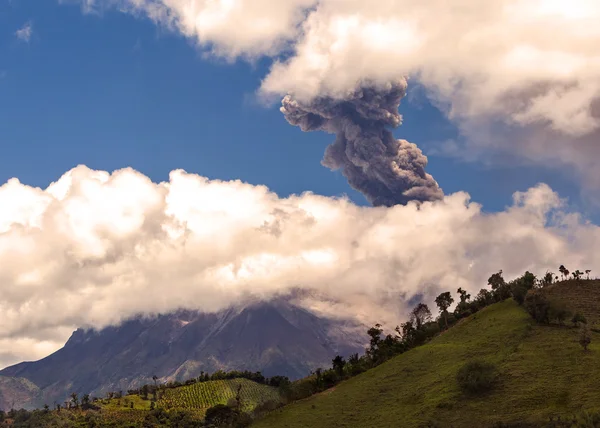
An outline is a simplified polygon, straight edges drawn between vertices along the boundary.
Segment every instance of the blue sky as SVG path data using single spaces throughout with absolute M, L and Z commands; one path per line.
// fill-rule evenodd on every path
M 320 133 L 304 133 L 288 124 L 278 110 L 278 105 L 265 107 L 256 103 L 253 96 L 268 68 L 268 60 L 253 64 L 241 61 L 231 64 L 207 58 L 185 38 L 160 28 L 149 21 L 112 11 L 100 16 L 83 13 L 78 6 L 31 0 L 2 0 L 0 8 L 0 143 L 3 147 L 0 163 L 0 183 L 13 176 L 28 184 L 44 187 L 74 166 L 83 164 L 96 169 L 111 170 L 131 166 L 157 181 L 165 180 L 171 170 L 180 168 L 212 178 L 239 179 L 255 184 L 263 184 L 283 196 L 308 190 L 325 195 L 347 194 L 360 205 L 366 203 L 361 194 L 352 190 L 342 176 L 319 165 L 324 149 L 334 136 Z M 447 194 L 464 189 L 488 211 L 500 210 L 510 203 L 512 193 L 543 181 L 572 202 L 574 208 L 585 211 L 576 183 L 556 172 L 533 167 L 492 167 L 429 155 L 429 170 Z M 434 142 L 456 137 L 457 130 L 441 113 L 421 98 L 413 101 L 407 98 L 400 108 L 405 123 L 394 134 L 418 144 L 427 155 Z M 28 42 L 19 39 L 14 32 L 31 22 L 32 34 Z

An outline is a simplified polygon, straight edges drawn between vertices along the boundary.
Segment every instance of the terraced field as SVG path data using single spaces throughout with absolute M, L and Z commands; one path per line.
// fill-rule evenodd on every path
M 228 400 L 236 397 L 238 387 L 241 385 L 240 395 L 242 400 L 242 409 L 247 411 L 251 410 L 260 403 L 271 400 L 279 400 L 280 396 L 276 388 L 254 382 L 247 379 L 234 379 L 232 380 L 222 380 L 194 383 L 196 384 L 166 390 L 158 401 L 158 406 L 167 409 L 205 410 L 217 404 L 227 404 Z
M 557 283 L 545 289 L 549 296 L 557 298 L 565 302 L 571 310 L 583 313 L 590 323 L 597 327 L 600 323 L 600 280 L 582 280 L 580 281 L 572 280 Z

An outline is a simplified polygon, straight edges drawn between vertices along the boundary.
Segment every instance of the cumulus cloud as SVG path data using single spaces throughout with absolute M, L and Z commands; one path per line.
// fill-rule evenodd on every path
M 559 2 L 552 0 L 495 0 L 484 2 L 472 0 L 415 2 L 407 0 L 383 0 L 374 4 L 363 0 L 323 0 L 303 23 L 303 34 L 296 46 L 295 54 L 289 60 L 277 63 L 263 85 L 263 90 L 284 93 L 291 91 L 310 97 L 324 92 L 342 94 L 363 78 L 386 82 L 401 73 L 417 77 L 440 101 L 451 104 L 450 113 L 452 117 L 487 115 L 500 115 L 509 122 L 521 125 L 542 122 L 567 133 L 582 134 L 598 127 L 598 120 L 591 115 L 591 104 L 600 89 L 600 55 L 595 47 L 600 40 L 600 32 L 593 23 L 600 19 L 600 4 L 592 0 L 576 0 L 572 2 Z
M 589 167 L 589 160 L 600 155 L 599 145 L 585 143 L 600 127 L 600 54 L 597 47 L 600 43 L 600 2 L 593 0 L 558 1 L 554 0 L 432 0 L 425 2 L 406 0 L 293 0 L 273 2 L 265 0 L 81 0 L 97 7 L 117 4 L 120 9 L 144 15 L 195 40 L 214 54 L 231 59 L 241 56 L 271 55 L 275 60 L 260 89 L 261 95 L 267 97 L 289 95 L 302 102 L 325 96 L 343 99 L 367 82 L 384 84 L 406 75 L 424 85 L 430 98 L 457 124 L 464 137 L 453 153 L 467 159 L 479 159 L 480 147 L 488 157 L 493 149 L 536 163 L 577 165 L 586 182 L 593 183 L 600 181 L 597 167 Z
M 386 82 L 407 74 L 416 77 L 444 102 L 451 103 L 451 116 L 495 115 L 502 114 L 510 123 L 523 124 L 545 122 L 553 128 L 572 134 L 586 133 L 598 127 L 598 119 L 591 114 L 591 104 L 600 91 L 600 55 L 596 47 L 600 42 L 600 31 L 595 23 L 600 19 L 600 4 L 594 0 L 575 0 L 568 2 L 552 0 L 493 0 L 482 2 L 475 0 L 414 2 L 410 0 L 382 0 L 374 3 L 364 0 L 294 0 L 278 2 L 263 0 L 85 0 L 86 5 L 118 5 L 123 10 L 142 12 L 156 21 L 173 28 L 205 45 L 210 45 L 216 54 L 232 57 L 243 55 L 277 55 L 291 43 L 293 51 L 289 58 L 277 62 L 263 83 L 262 91 L 281 94 L 294 93 L 296 97 L 312 97 L 324 95 L 342 96 L 363 80 Z
M 298 38 L 300 24 L 304 19 L 306 10 L 316 4 L 317 0 L 291 0 L 281 1 L 259 0 L 89 0 L 78 0 L 87 12 L 112 7 L 134 14 L 143 14 L 156 22 L 193 39 L 216 55 L 231 59 L 241 56 L 252 58 L 264 55 L 275 55 L 287 47 L 289 42 Z
M 600 269 L 600 228 L 566 212 L 561 199 L 543 183 L 522 193 L 515 193 L 514 204 L 501 213 L 487 214 L 463 192 L 449 195 L 438 201 L 390 207 L 360 207 L 343 198 L 330 198 L 308 193 L 281 198 L 263 186 L 213 180 L 179 170 L 171 172 L 169 182 L 157 183 L 129 168 L 110 173 L 81 166 L 69 171 L 46 189 L 32 188 L 12 178 L 0 188 L 0 344 L 18 344 L 0 358 L 5 363 L 35 358 L 65 340 L 73 327 L 104 327 L 140 313 L 164 313 L 180 308 L 214 311 L 252 299 L 264 299 L 304 290 L 296 295 L 301 304 L 328 316 L 354 316 L 367 323 L 378 321 L 397 323 L 406 312 L 409 299 L 421 296 L 428 302 L 441 290 L 455 290 L 460 287 L 476 292 L 493 272 L 503 268 L 509 278 L 528 270 L 541 273 L 562 263 L 571 268 Z
M 27 22 L 19 29 L 15 32 L 15 36 L 20 40 L 27 43 L 29 42 L 33 33 L 33 27 L 31 22 Z

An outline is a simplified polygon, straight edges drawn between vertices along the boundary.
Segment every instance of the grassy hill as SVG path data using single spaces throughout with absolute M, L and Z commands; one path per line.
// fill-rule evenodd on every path
M 590 352 L 584 353 L 577 342 L 577 331 L 568 327 L 536 325 L 525 311 L 511 300 L 491 306 L 470 317 L 425 345 L 414 349 L 316 396 L 294 403 L 275 411 L 257 423 L 256 427 L 392 427 L 413 427 L 428 426 L 453 427 L 492 426 L 498 422 L 544 422 L 558 415 L 572 415 L 583 410 L 600 411 L 600 335 L 594 333 Z M 456 380 L 456 373 L 465 362 L 475 358 L 482 359 L 496 364 L 500 373 L 500 382 L 493 391 L 478 397 L 466 396 L 460 390 Z

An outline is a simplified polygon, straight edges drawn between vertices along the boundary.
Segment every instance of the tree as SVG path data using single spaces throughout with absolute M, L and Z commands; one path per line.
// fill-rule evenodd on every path
M 492 294 L 489 290 L 483 289 L 481 289 L 477 295 L 475 299 L 477 303 L 480 308 L 487 306 L 493 302 L 493 298 Z
M 469 311 L 469 305 L 468 301 L 469 301 L 471 296 L 466 292 L 468 291 L 461 289 L 463 288 L 458 288 L 457 292 L 459 295 L 460 301 L 455 309 L 455 314 L 456 314 L 460 317 L 465 316 L 463 315 L 468 315 Z
M 148 398 L 149 390 L 149 386 L 145 384 L 144 384 L 140 390 L 141 395 L 144 400 L 147 400 Z
M 552 284 L 553 282 L 554 277 L 554 273 L 549 271 L 548 270 L 542 279 L 542 286 L 548 286 Z
M 399 330 L 397 330 L 400 335 L 402 340 L 408 348 L 412 347 L 415 341 L 415 336 L 416 330 L 413 321 L 408 321 L 402 323 Z
M 70 395 L 71 399 L 71 403 L 72 402 L 74 407 L 77 408 L 79 404 L 78 395 L 74 392 Z
M 520 280 L 525 288 L 528 290 L 533 289 L 535 285 L 536 281 L 536 276 L 532 273 L 528 271 L 526 271 L 524 275 L 520 278 Z
M 495 291 L 500 288 L 506 284 L 502 275 L 503 271 L 501 269 L 500 271 L 494 274 L 492 274 L 488 280 L 488 285 L 490 285 L 493 291 Z
M 527 311 L 537 322 L 547 324 L 549 321 L 549 303 L 548 299 L 544 293 L 540 290 L 534 290 L 529 291 L 526 295 L 524 301 L 524 306 Z
M 563 281 L 565 277 L 566 276 L 568 275 L 568 272 L 564 265 L 560 265 L 559 267 L 559 271 L 561 274 Z
M 511 296 L 511 292 L 510 288 L 504 279 L 502 275 L 503 271 L 501 269 L 500 271 L 492 275 L 488 279 L 488 283 L 491 287 L 493 292 L 494 299 L 497 301 L 503 301 Z
M 231 426 L 234 424 L 238 417 L 238 412 L 231 408 L 222 404 L 218 404 L 206 410 L 205 417 L 205 424 L 209 426 L 214 426 L 218 427 Z
M 337 373 L 338 377 L 342 378 L 344 373 L 344 368 L 346 364 L 346 362 L 342 356 L 338 355 L 332 360 L 332 366 L 335 372 Z
M 427 305 L 423 303 L 419 303 L 411 312 L 410 320 L 415 324 L 415 328 L 418 330 L 427 322 L 431 321 L 432 317 L 431 311 L 429 309 Z
M 590 279 L 589 275 L 591 271 L 592 270 L 588 269 L 584 271 L 586 272 L 585 273 L 587 277 L 585 278 L 589 280 Z
M 373 361 L 377 360 L 378 354 L 379 343 L 381 342 L 381 335 L 383 331 L 380 324 L 376 324 L 376 325 L 368 330 L 367 333 L 370 337 L 370 346 L 366 352 L 370 359 Z
M 467 303 L 470 299 L 471 295 L 466 292 L 468 291 L 461 289 L 463 288 L 459 288 L 457 291 L 457 292 L 459 295 L 460 299 L 460 303 Z
M 445 292 L 440 294 L 440 295 L 436 297 L 435 302 L 439 309 L 441 315 L 443 315 L 445 322 L 445 326 L 447 330 L 448 326 L 448 309 L 454 301 L 452 297 L 450 292 Z
M 236 395 L 235 398 L 237 406 L 236 408 L 238 411 L 241 410 L 242 406 L 242 399 L 241 395 L 242 383 L 238 384 L 236 391 Z
M 155 375 L 152 376 L 152 377 L 153 380 L 156 388 L 157 384 L 158 377 Z
M 580 331 L 579 344 L 583 347 L 584 351 L 588 351 L 588 347 L 592 340 L 590 330 L 587 324 L 582 324 Z

